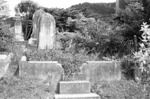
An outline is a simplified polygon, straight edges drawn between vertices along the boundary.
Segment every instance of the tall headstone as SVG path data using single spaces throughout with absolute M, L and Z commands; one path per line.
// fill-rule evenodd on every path
M 22 30 L 22 24 L 21 15 L 19 9 L 17 9 L 15 17 L 16 22 L 15 20 L 15 40 L 18 41 L 24 41 Z
M 46 13 L 41 9 L 39 10 L 38 10 L 33 14 L 33 18 L 31 19 L 33 19 L 32 24 L 33 22 L 33 30 L 31 36 L 31 37 L 28 42 L 29 44 L 33 45 L 38 46 L 39 38 L 39 20 L 43 13 Z
M 53 49 L 55 40 L 55 36 L 56 32 L 55 34 L 56 30 L 55 32 L 56 24 L 54 17 L 50 14 L 48 13 L 43 13 L 39 21 L 41 22 L 39 22 L 40 24 L 40 28 L 39 37 L 38 48 L 41 49 Z
M 33 30 L 31 36 L 31 38 L 37 39 L 39 36 L 39 20 L 43 13 L 46 13 L 41 9 L 39 10 L 38 10 L 34 13 L 33 18 Z

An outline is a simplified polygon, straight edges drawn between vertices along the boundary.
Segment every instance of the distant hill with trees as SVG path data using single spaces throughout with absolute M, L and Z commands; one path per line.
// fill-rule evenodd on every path
M 102 18 L 100 17 L 108 16 L 114 14 L 115 14 L 115 9 L 116 5 L 115 1 L 114 3 L 92 3 L 84 2 L 86 3 L 82 3 L 75 5 L 72 6 L 68 9 L 74 9 L 78 10 L 84 14 L 84 16 L 89 17 Z

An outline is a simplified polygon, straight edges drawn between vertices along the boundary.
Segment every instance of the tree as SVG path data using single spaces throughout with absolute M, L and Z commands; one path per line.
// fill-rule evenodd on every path
M 143 9 L 143 5 L 139 2 L 130 2 L 126 7 L 124 10 L 120 10 L 120 12 L 119 12 L 117 17 L 116 18 L 116 22 L 118 22 L 116 30 L 121 33 L 122 33 L 123 36 L 126 42 L 130 42 L 129 45 L 135 43 L 135 37 L 137 37 L 137 41 L 140 42 L 142 32 L 141 34 L 141 31 L 139 31 L 141 27 L 141 25 L 144 21 L 145 17 L 145 15 L 143 11 L 144 11 Z M 134 45 L 133 48 L 135 47 Z
M 28 19 L 32 19 L 32 17 L 35 11 L 39 8 L 38 4 L 30 0 L 25 0 L 27 1 L 22 1 L 15 7 L 15 11 L 18 7 L 21 13 L 25 13 L 25 15 L 28 15 Z
M 27 40 L 29 39 L 32 32 L 32 21 L 30 21 L 28 20 L 32 20 L 33 15 L 38 8 L 39 8 L 38 4 L 30 0 L 24 0 L 26 1 L 21 1 L 15 8 L 16 12 L 18 8 L 20 12 L 24 15 L 23 20 L 23 25 L 22 28 L 23 26 L 24 39 Z
M 74 32 L 75 31 L 71 28 L 74 27 L 69 25 L 67 23 L 69 17 L 73 18 L 73 19 L 77 18 L 78 13 L 79 14 L 78 10 L 71 9 L 67 9 L 53 8 L 43 8 L 45 12 L 49 13 L 53 15 L 56 21 L 56 27 L 57 27 L 59 32 L 63 32 L 66 31 L 70 32 Z
M 8 46 L 10 45 L 8 45 L 12 40 L 13 35 L 11 33 L 9 29 L 9 26 L 4 23 L 3 20 L 3 19 L 7 18 L 7 17 L 9 13 L 8 14 L 9 10 L 9 9 L 7 5 L 7 2 L 3 0 L 1 0 L 0 3 L 0 51 L 4 51 L 8 50 Z
M 2 0 L 0 0 L 0 19 L 6 18 L 9 14 L 9 9 L 6 1 Z

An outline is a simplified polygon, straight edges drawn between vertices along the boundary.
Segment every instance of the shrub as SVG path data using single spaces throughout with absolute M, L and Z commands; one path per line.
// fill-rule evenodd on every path
M 132 53 L 134 50 L 134 40 L 126 40 L 125 36 L 123 35 L 125 34 L 120 31 L 118 31 L 114 29 L 112 29 L 112 25 L 108 23 L 104 22 L 100 20 L 97 20 L 97 21 L 93 18 L 87 18 L 82 15 L 80 19 L 71 19 L 73 20 L 68 22 L 68 23 L 75 22 L 77 28 L 79 29 L 77 33 L 73 33 L 78 35 L 80 36 L 74 36 L 73 39 L 73 44 L 76 45 L 76 49 L 78 50 L 83 49 L 89 54 L 94 53 L 99 53 L 99 57 L 109 57 L 114 56 L 117 58 L 123 57 L 123 55 L 127 55 Z
M 135 65 L 136 67 L 134 60 L 132 56 L 125 56 L 122 60 L 122 66 L 121 64 L 122 68 L 122 73 L 125 78 L 129 80 L 133 80 L 135 76 L 134 75 Z
M 134 53 L 134 58 L 138 68 L 139 68 L 141 73 L 141 77 L 140 80 L 141 78 L 141 83 L 145 85 L 149 84 L 150 80 L 149 81 L 150 71 L 150 59 L 149 61 L 150 55 L 150 30 L 149 25 L 145 24 L 147 23 L 142 23 L 144 24 L 141 26 L 141 31 L 143 31 L 142 37 L 140 45 L 140 48 L 138 52 Z
M 9 46 L 12 42 L 13 38 L 13 34 L 10 32 L 9 27 L 9 26 L 5 24 L 1 21 L 0 22 L 0 50 L 1 52 L 6 51 L 10 50 L 9 49 Z

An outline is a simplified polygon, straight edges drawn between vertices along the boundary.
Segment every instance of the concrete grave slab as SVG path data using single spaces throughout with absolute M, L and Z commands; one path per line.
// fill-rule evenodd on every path
M 20 61 L 19 64 L 19 76 L 30 78 L 36 78 L 40 79 L 47 85 L 52 84 L 56 90 L 56 88 L 58 83 L 61 79 L 63 72 L 64 72 L 62 67 L 61 64 L 60 64 L 56 61 Z
M 121 62 L 119 61 L 88 61 L 88 62 L 83 64 L 80 69 L 82 73 L 84 73 L 88 76 L 87 79 L 89 79 L 92 84 L 96 83 L 96 82 L 104 80 L 109 81 L 120 80 L 121 78 Z
M 59 84 L 59 94 L 83 94 L 90 93 L 90 82 L 88 81 L 60 81 Z

